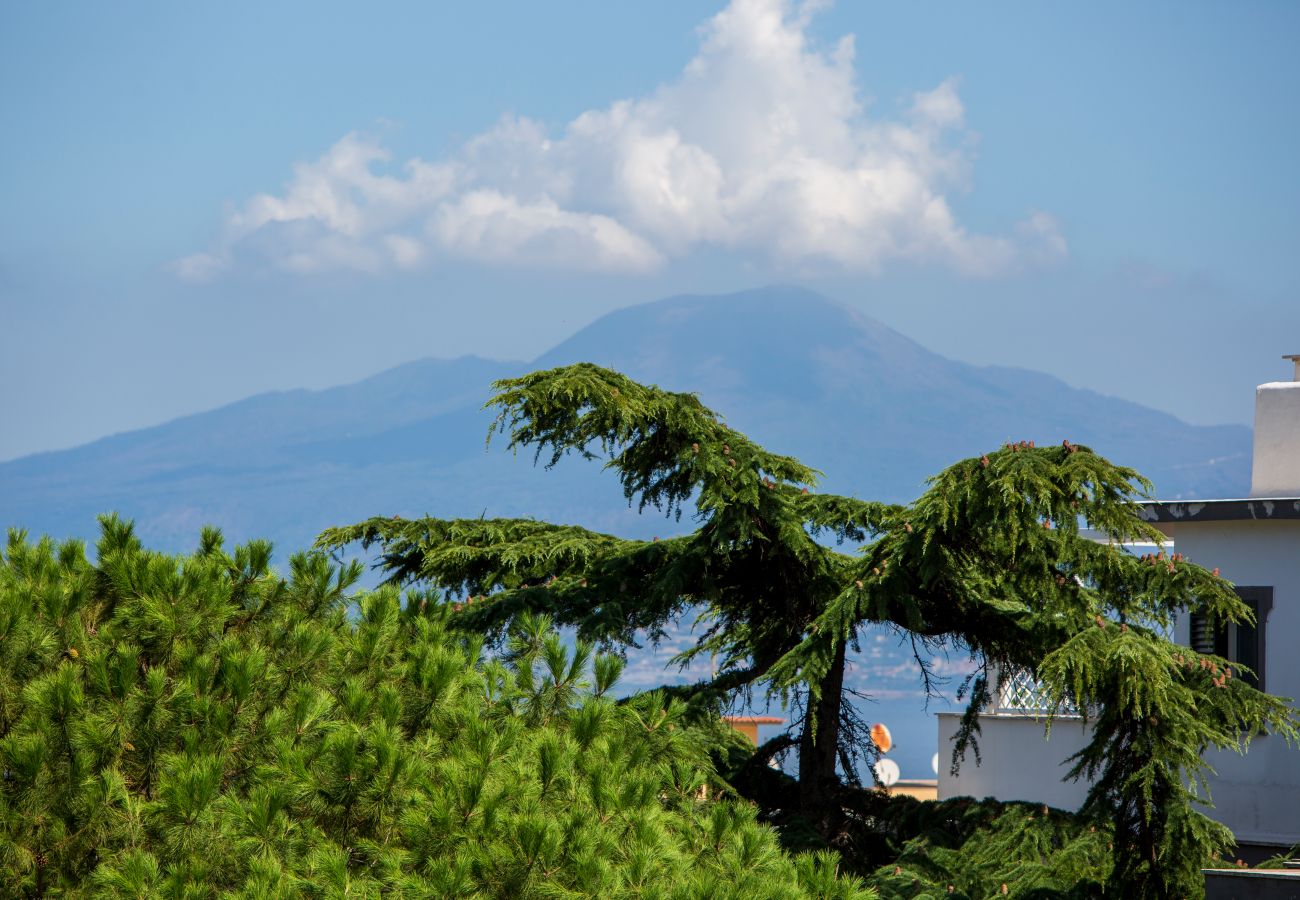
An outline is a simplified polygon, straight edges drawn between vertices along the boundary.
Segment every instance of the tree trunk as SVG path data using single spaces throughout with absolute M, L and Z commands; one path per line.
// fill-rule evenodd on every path
M 811 718 L 806 721 L 800 740 L 799 767 L 799 785 L 802 810 L 824 833 L 832 819 L 829 801 L 837 782 L 836 767 L 845 662 L 846 644 L 842 640 L 837 647 L 832 665 L 821 682 L 819 698 L 810 711 L 815 713 L 815 724 Z

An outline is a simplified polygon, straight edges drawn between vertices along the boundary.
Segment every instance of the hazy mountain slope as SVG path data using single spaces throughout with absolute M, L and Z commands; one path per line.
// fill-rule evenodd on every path
M 877 322 L 805 290 L 777 287 L 720 297 L 679 297 L 618 311 L 594 323 L 529 365 L 468 358 L 414 362 L 351 385 L 325 390 L 270 393 L 151 428 L 104 439 L 75 449 L 0 463 L 0 521 L 58 535 L 92 535 L 94 514 L 113 509 L 135 518 L 147 539 L 168 549 L 189 546 L 202 523 L 217 522 L 235 539 L 268 535 L 284 548 L 304 546 L 323 527 L 377 513 L 464 515 L 536 515 L 640 534 L 667 533 L 674 526 L 654 516 L 637 520 L 626 508 L 616 485 L 594 465 L 568 461 L 548 474 L 483 443 L 491 415 L 480 410 L 493 378 L 580 360 L 594 361 L 676 390 L 695 390 L 734 426 L 781 451 L 795 454 L 826 473 L 824 488 L 897 501 L 916 496 L 925 477 L 957 458 L 1019 439 L 1085 442 L 1153 477 L 1162 496 L 1223 496 L 1243 493 L 1248 480 L 1249 431 L 1238 426 L 1196 427 L 1135 404 L 1068 387 L 1054 378 L 1025 370 L 971 366 L 943 358 Z
M 681 297 L 626 309 L 608 315 L 541 357 L 538 366 L 589 360 L 619 367 L 633 376 L 679 390 L 693 390 L 728 416 L 730 424 L 824 470 L 827 486 L 900 501 L 915 496 L 926 477 L 956 459 L 1016 440 L 1082 442 L 1151 476 L 1161 496 L 1237 496 L 1249 486 L 1250 431 L 1240 426 L 1196 427 L 1137 404 L 1070 387 L 1050 376 L 1022 369 L 972 366 L 940 357 L 876 321 L 812 293 L 793 288 L 770 288 L 724 298 Z
M 957 459 L 1018 439 L 1083 442 L 1152 476 L 1162 497 L 1243 495 L 1249 483 L 1250 431 L 1238 426 L 1194 427 L 1142 406 L 1074 388 L 1046 375 L 1014 368 L 976 367 L 945 359 L 877 322 L 811 293 L 793 288 L 772 288 L 721 297 L 678 297 L 622 310 L 595 322 L 529 365 L 470 358 L 416 361 L 344 387 L 263 394 L 222 408 L 61 452 L 40 454 L 0 465 L 0 526 L 21 526 L 36 534 L 94 537 L 96 513 L 114 509 L 135 520 L 146 543 L 165 550 L 192 547 L 202 524 L 218 523 L 232 540 L 269 536 L 282 551 L 305 548 L 323 528 L 377 514 L 464 516 L 536 516 L 636 536 L 667 535 L 690 525 L 630 511 L 616 482 L 596 465 L 568 459 L 549 473 L 484 442 L 492 414 L 481 409 L 493 379 L 579 360 L 598 362 L 673 389 L 695 391 L 737 427 L 775 450 L 794 454 L 825 472 L 822 488 L 895 501 L 916 497 L 926 477 Z M 883 631 L 866 634 L 850 678 L 879 701 L 863 714 L 889 722 L 902 749 L 893 752 L 908 777 L 927 777 L 935 742 L 933 722 L 921 714 L 915 665 L 895 636 Z M 645 687 L 673 678 L 663 663 L 692 640 L 683 627 L 657 653 L 641 652 L 631 659 L 626 684 Z M 939 671 L 961 676 L 962 660 L 940 661 Z
M 444 460 L 453 444 L 455 460 L 481 455 L 486 424 L 463 427 L 464 420 L 477 418 L 491 380 L 523 369 L 522 365 L 466 357 L 453 360 L 427 360 L 405 365 L 351 385 L 319 391 L 300 390 L 269 393 L 144 430 L 115 435 L 72 450 L 31 456 L 0 465 L 0 516 L 6 524 L 62 535 L 94 534 L 94 514 L 113 509 L 136 519 L 144 536 L 170 549 L 188 545 L 204 522 L 220 523 L 233 537 L 270 536 L 284 548 L 305 545 L 336 512 L 371 509 L 370 502 L 393 503 L 405 483 L 426 478 L 428 465 L 411 472 L 383 465 L 394 456 L 389 449 L 372 462 L 365 454 L 390 441 L 377 435 L 402 436 L 433 428 L 440 439 L 406 447 L 410 459 Z

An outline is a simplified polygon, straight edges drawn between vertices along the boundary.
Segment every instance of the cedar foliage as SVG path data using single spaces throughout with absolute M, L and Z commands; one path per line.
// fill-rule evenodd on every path
M 482 639 L 448 630 L 449 607 L 390 588 L 351 594 L 360 566 L 335 567 L 323 555 L 294 555 L 286 579 L 271 571 L 271 546 L 256 541 L 226 553 L 219 532 L 205 529 L 198 552 L 178 558 L 144 550 L 128 524 L 107 516 L 93 564 L 79 542 L 31 541 L 12 531 L 0 563 L 0 877 L 5 896 L 206 897 L 710 897 L 857 898 L 872 896 L 856 879 L 839 876 L 833 853 L 786 855 L 746 802 L 700 799 L 721 791 L 708 754 L 736 738 L 718 721 L 687 724 L 683 704 L 652 692 L 618 705 L 610 697 L 623 663 L 583 642 L 566 648 L 545 617 L 519 616 L 496 654 L 485 653 Z
M 1057 714 L 1080 709 L 1094 725 L 1090 742 L 1073 760 L 1071 775 L 1094 781 L 1081 815 L 1097 827 L 1113 827 L 1112 874 L 1105 889 L 1111 896 L 1164 898 L 1199 895 L 1201 863 L 1230 846 L 1233 836 L 1204 814 L 1207 748 L 1244 748 L 1257 733 L 1297 737 L 1296 712 L 1283 700 L 1257 692 L 1224 660 L 1177 646 L 1164 637 L 1175 616 L 1199 610 L 1221 623 L 1249 621 L 1250 611 L 1217 575 L 1178 557 L 1135 558 L 1121 548 L 1125 542 L 1162 540 L 1136 506 L 1151 486 L 1137 473 L 1070 442 L 1042 449 L 1023 441 L 949 467 L 910 505 L 896 506 L 812 493 L 817 473 L 795 459 L 769 452 L 725 425 L 693 395 L 667 392 L 593 365 L 580 364 L 495 383 L 498 426 L 512 449 L 530 449 L 550 466 L 569 453 L 598 460 L 617 475 L 628 502 L 678 515 L 692 506 L 699 526 L 686 536 L 646 543 L 533 520 L 372 520 L 323 533 L 319 546 L 375 545 L 391 582 L 430 584 L 454 605 L 456 627 L 495 637 L 525 611 L 543 611 L 587 639 L 630 645 L 641 630 L 654 640 L 674 618 L 693 606 L 703 607 L 709 627 L 690 653 L 717 653 L 723 662 L 716 678 L 685 693 L 714 703 L 756 683 L 801 703 L 798 801 L 827 842 L 847 848 L 863 824 L 834 776 L 855 774 L 855 754 L 870 753 L 844 699 L 844 656 L 864 624 L 886 624 L 913 638 L 921 679 L 931 688 L 924 650 L 969 652 L 982 668 L 965 687 L 970 701 L 952 763 L 978 750 L 979 714 L 1006 673 L 1025 670 L 1043 683 Z M 836 552 L 823 543 L 826 536 L 861 544 L 856 555 Z M 790 803 L 759 799 L 770 813 L 788 811 Z M 1105 536 L 1103 543 L 1079 533 L 1085 526 Z
M 1111 830 L 1089 825 L 1077 816 L 1044 806 L 1021 802 L 974 801 L 968 798 L 926 803 L 902 797 L 890 799 L 874 820 L 882 830 L 890 833 L 895 848 L 887 862 L 877 868 L 869 880 L 884 900 L 963 900 L 1004 896 L 1042 900 L 1077 900 L 1100 897 L 1111 876 Z
M 979 712 L 1004 672 L 1028 671 L 1041 683 L 1052 705 L 1050 717 L 1081 710 L 1092 728 L 1089 742 L 1073 757 L 1069 776 L 1093 782 L 1079 815 L 1114 832 L 1109 896 L 1151 898 L 1197 897 L 1203 891 L 1200 866 L 1234 846 L 1232 834 L 1202 811 L 1210 802 L 1203 755 L 1209 748 L 1245 750 L 1256 735 L 1273 732 L 1292 742 L 1297 738 L 1297 712 L 1287 701 L 1255 690 L 1236 663 L 1175 644 L 1165 637 L 1176 616 L 1198 609 L 1219 622 L 1249 622 L 1251 613 L 1223 579 L 1177 554 L 1129 555 L 1120 544 L 1163 539 L 1140 515 L 1136 502 L 1151 487 L 1137 474 L 1067 441 L 1045 449 L 1023 442 L 946 468 L 891 528 L 863 548 L 853 583 L 830 603 L 802 645 L 775 666 L 772 677 L 817 682 L 835 652 L 862 622 L 892 620 L 940 645 L 968 647 L 984 665 L 970 685 L 972 698 L 954 753 L 954 769 L 967 749 L 978 751 Z M 1104 543 L 1079 533 L 1086 526 L 1102 534 Z
M 587 459 L 602 458 L 618 478 L 628 502 L 678 517 L 690 506 L 700 525 L 693 533 L 660 541 L 627 540 L 573 526 L 518 519 L 465 520 L 377 518 L 322 533 L 317 546 L 335 550 L 354 542 L 379 548 L 380 564 L 392 584 L 421 583 L 438 589 L 459 606 L 458 627 L 496 636 L 522 611 L 544 612 L 587 639 L 610 645 L 631 645 L 643 634 L 654 641 L 677 616 L 702 604 L 708 627 L 686 658 L 705 652 L 717 659 L 717 677 L 684 693 L 699 704 L 716 703 L 761 680 L 775 662 L 794 648 L 828 602 L 841 591 L 854 560 L 819 543 L 819 535 L 859 542 L 897 510 L 890 505 L 810 492 L 818 473 L 793 458 L 768 451 L 729 427 L 693 395 L 665 391 L 587 363 L 499 381 L 490 404 L 499 410 L 497 426 L 513 450 L 529 450 L 550 466 L 571 453 Z M 828 808 L 824 794 L 834 782 L 837 759 L 853 772 L 867 744 L 858 739 L 866 732 L 837 687 L 820 693 L 819 706 L 800 717 L 800 804 L 813 816 Z M 843 682 L 843 654 L 822 679 Z M 804 692 L 792 685 L 796 701 Z
M 846 787 L 835 796 L 847 817 L 859 824 L 838 844 L 844 865 L 863 875 L 883 900 L 935 900 L 940 897 L 971 898 L 1014 897 L 1041 900 L 1094 900 L 1115 886 L 1111 870 L 1113 830 L 1071 812 L 1032 803 L 962 797 L 941 801 L 923 801 L 878 790 Z M 800 828 L 801 821 L 779 808 L 786 779 L 763 766 L 756 767 L 738 758 L 731 758 L 720 769 L 742 792 L 777 801 L 776 808 L 764 808 L 764 818 L 777 826 L 786 846 L 817 847 L 819 836 Z M 768 783 L 755 791 L 755 780 Z

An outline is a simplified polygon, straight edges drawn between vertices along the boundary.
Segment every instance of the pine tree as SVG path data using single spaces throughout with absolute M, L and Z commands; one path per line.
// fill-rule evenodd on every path
M 129 525 L 108 517 L 92 563 L 79 543 L 30 542 L 13 532 L 0 559 L 0 880 L 4 897 L 455 897 L 478 898 L 678 897 L 867 898 L 860 880 L 839 876 L 834 855 L 788 856 L 751 806 L 727 795 L 710 755 L 736 739 L 720 721 L 688 722 L 684 703 L 652 692 L 623 705 L 611 699 L 623 663 L 584 644 L 567 648 L 546 618 L 522 615 L 512 624 L 498 654 L 486 653 L 482 639 L 449 628 L 451 609 L 422 593 L 352 592 L 360 571 L 316 555 L 295 555 L 285 579 L 270 569 L 271 547 L 257 541 L 226 553 L 218 531 L 205 531 L 196 553 L 178 558 L 143 549 Z

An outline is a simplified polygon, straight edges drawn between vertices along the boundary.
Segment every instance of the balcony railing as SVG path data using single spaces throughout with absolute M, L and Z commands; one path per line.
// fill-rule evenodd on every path
M 1012 672 L 1000 672 L 996 697 L 987 713 L 992 715 L 1047 716 L 1053 708 L 1050 694 L 1029 670 L 1020 669 Z M 1080 711 L 1071 703 L 1067 703 L 1058 710 L 1057 715 L 1078 716 Z

